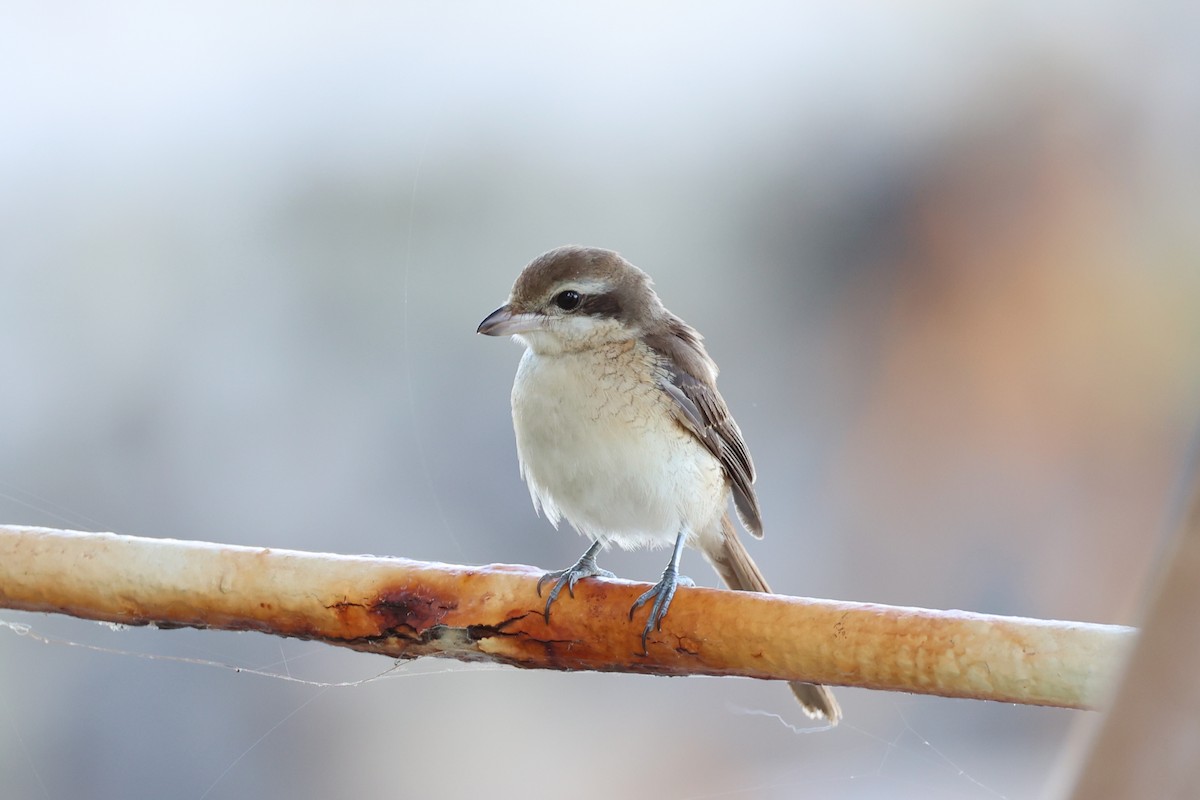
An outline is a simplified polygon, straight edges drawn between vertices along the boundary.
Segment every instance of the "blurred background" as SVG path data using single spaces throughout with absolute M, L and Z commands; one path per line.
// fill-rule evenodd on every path
M 777 591 L 805 596 L 1129 624 L 1169 529 L 1200 390 L 1200 81 L 1200 19 L 1183 4 L 921 4 L 867 10 L 854 4 L 756 2 L 700 7 L 622 2 L 555 7 L 529 3 L 257 5 L 6 6 L 0 33 L 0 364 L 0 521 L 322 551 L 566 567 L 586 543 L 536 517 L 518 474 L 507 399 L 520 347 L 474 335 L 528 259 L 564 242 L 613 247 L 652 274 L 667 306 L 703 331 L 757 465 L 767 538 L 749 547 Z M 846 722 L 835 731 L 799 736 L 782 723 L 808 725 L 782 686 L 751 681 L 521 672 L 436 662 L 390 668 L 386 659 L 249 634 L 114 629 L 81 621 L 0 610 L 0 621 L 29 626 L 41 640 L 0 627 L 0 771 L 8 798 L 481 797 L 1037 798 L 1056 770 L 1079 713 L 841 689 Z M 656 580 L 666 553 L 610 553 L 601 563 L 627 579 Z M 704 586 L 717 581 L 693 553 L 684 568 Z M 257 669 L 343 688 L 260 677 L 225 666 Z

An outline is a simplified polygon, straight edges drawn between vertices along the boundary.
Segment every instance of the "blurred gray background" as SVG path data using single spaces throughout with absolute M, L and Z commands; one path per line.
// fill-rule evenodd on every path
M 1177 4 L 926 3 L 894 7 L 756 2 L 711 6 L 611 2 L 584 6 L 453 4 L 43 6 L 6 4 L 0 32 L 0 365 L 0 521 L 301 549 L 566 567 L 585 542 L 536 518 L 517 470 L 507 400 L 520 348 L 473 333 L 530 258 L 564 242 L 614 247 L 653 275 L 666 305 L 703 331 L 758 466 L 767 537 L 750 550 L 781 593 L 1100 622 L 1132 622 L 1168 525 L 1200 387 L 1200 157 L 1200 45 L 1196 11 Z M 0 773 L 6 798 L 483 797 L 1035 798 L 1051 781 L 1079 713 L 842 689 L 847 722 L 835 731 L 799 736 L 763 712 L 806 725 L 783 687 L 752 681 L 519 672 L 432 662 L 350 688 L 312 687 L 211 665 L 249 667 L 320 682 L 357 682 L 387 671 L 388 660 L 250 634 L 131 630 L 2 611 L 52 644 L 0 628 Z M 609 554 L 603 564 L 627 578 L 655 580 L 665 562 L 660 553 Z M 683 565 L 703 585 L 717 582 L 694 554 Z

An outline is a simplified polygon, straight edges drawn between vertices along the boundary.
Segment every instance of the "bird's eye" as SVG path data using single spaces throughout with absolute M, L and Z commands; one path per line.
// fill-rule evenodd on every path
M 579 292 L 572 290 L 566 290 L 559 293 L 554 299 L 555 304 L 561 309 L 565 311 L 572 311 L 579 307 L 582 298 Z

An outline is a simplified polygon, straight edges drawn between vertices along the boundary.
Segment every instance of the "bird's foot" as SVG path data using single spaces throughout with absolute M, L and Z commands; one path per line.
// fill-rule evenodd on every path
M 555 581 L 548 595 L 544 609 L 545 621 L 549 623 L 551 606 L 565 586 L 570 596 L 574 596 L 574 587 L 581 578 L 593 577 L 616 578 L 615 573 L 599 568 L 595 560 L 595 556 L 598 546 L 593 546 L 571 567 L 561 570 L 544 573 L 537 583 L 537 593 L 541 597 L 543 585 L 551 581 Z
M 631 622 L 635 612 L 643 605 L 654 599 L 641 637 L 642 653 L 647 654 L 647 638 L 655 629 L 661 630 L 662 620 L 666 615 L 678 586 L 695 586 L 694 581 L 688 577 L 679 575 L 673 563 L 665 569 L 659 582 L 638 598 L 630 609 L 629 616 Z

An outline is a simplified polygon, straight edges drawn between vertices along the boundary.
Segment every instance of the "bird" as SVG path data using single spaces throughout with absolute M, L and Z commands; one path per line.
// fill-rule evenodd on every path
M 572 595 L 579 579 L 616 576 L 596 564 L 601 548 L 674 547 L 660 581 L 637 599 L 629 613 L 631 622 L 640 607 L 651 605 L 641 636 L 642 652 L 667 613 L 678 586 L 694 584 L 678 571 L 685 546 L 699 551 L 731 590 L 770 592 L 768 584 L 735 531 L 728 509 L 731 499 L 744 528 L 755 538 L 762 538 L 762 514 L 754 489 L 755 469 L 742 434 L 716 386 L 718 369 L 697 331 L 662 305 L 650 276 L 613 250 L 569 244 L 538 255 L 519 273 L 507 301 L 479 323 L 477 334 L 510 336 L 525 346 L 512 387 L 511 406 L 520 470 L 535 506 L 556 528 L 563 518 L 592 543 L 573 566 L 542 575 L 537 590 L 551 583 L 544 609 L 545 619 L 564 588 Z M 837 725 L 842 710 L 826 686 L 796 681 L 789 685 L 807 715 Z

